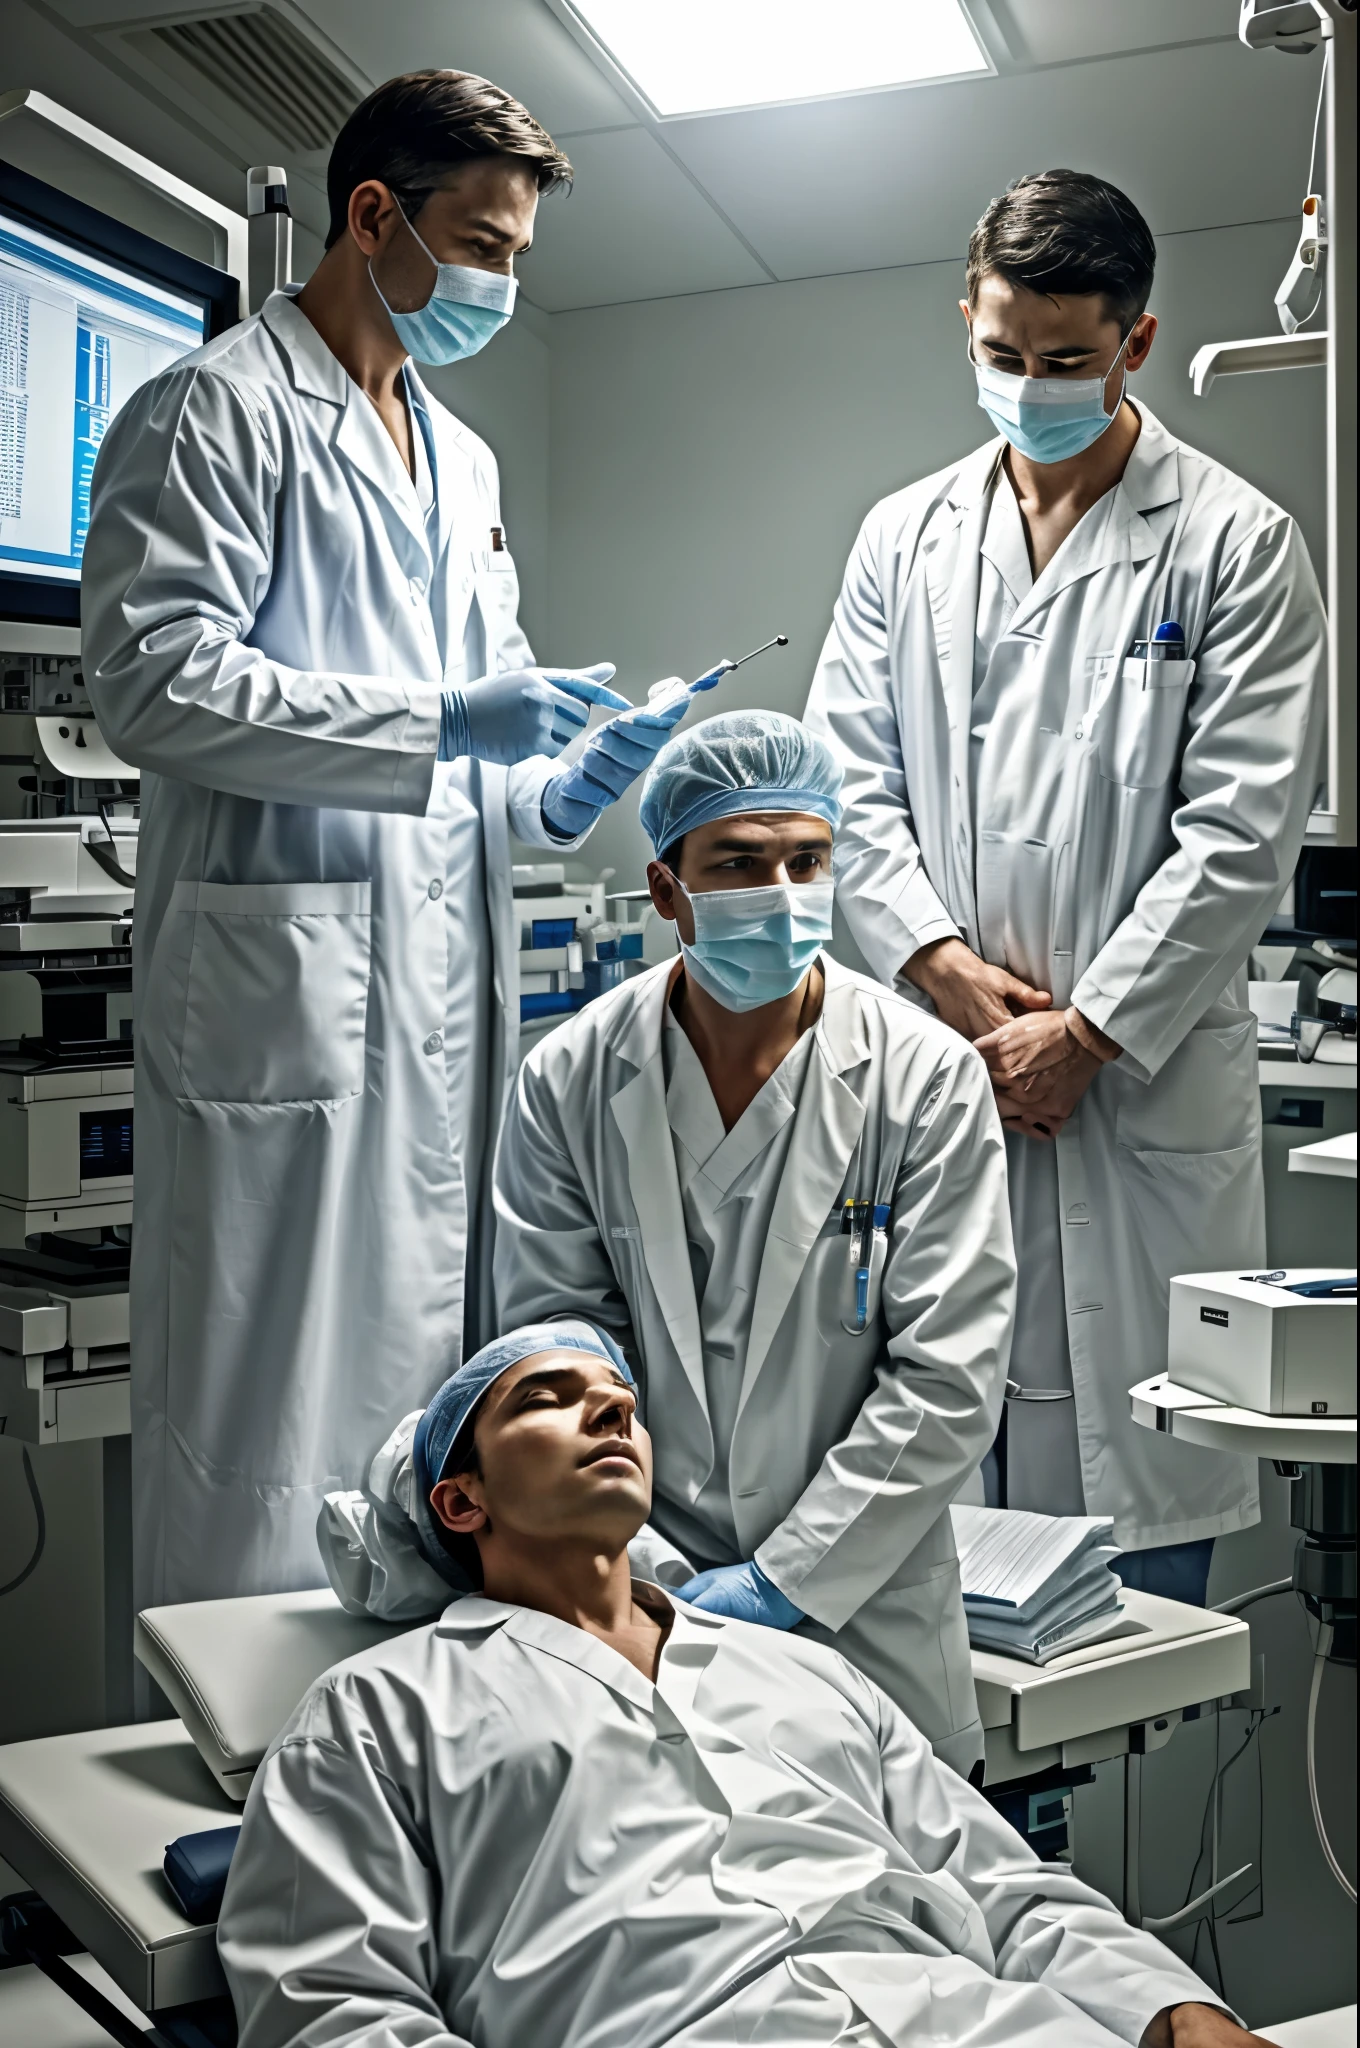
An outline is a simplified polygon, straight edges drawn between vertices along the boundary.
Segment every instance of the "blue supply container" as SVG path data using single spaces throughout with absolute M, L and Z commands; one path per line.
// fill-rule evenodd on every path
M 623 961 L 616 959 L 599 959 L 585 962 L 583 971 L 584 981 L 583 993 L 585 1000 L 589 1001 L 620 985 L 625 978 Z
M 558 993 L 533 993 L 520 995 L 520 1020 L 524 1022 L 549 1016 L 568 1014 L 580 1008 L 586 998 L 586 991 L 566 991 Z
M 531 922 L 531 949 L 564 947 L 576 940 L 576 919 L 538 919 Z

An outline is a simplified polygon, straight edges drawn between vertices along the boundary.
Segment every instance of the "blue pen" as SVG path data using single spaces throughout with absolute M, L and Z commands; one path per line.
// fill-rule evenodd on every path
M 1186 646 L 1184 630 L 1178 622 L 1172 619 L 1166 619 L 1156 629 L 1152 641 L 1138 640 L 1134 642 L 1132 650 L 1133 658 L 1149 661 L 1183 661 L 1186 657 Z
M 851 1230 L 851 1263 L 855 1276 L 856 1316 L 854 1330 L 858 1335 L 867 1327 L 871 1251 L 866 1258 L 866 1239 L 872 1243 L 868 1235 L 871 1227 L 874 1235 L 886 1234 L 891 1211 L 889 1204 L 848 1201 L 844 1206 L 842 1227 Z

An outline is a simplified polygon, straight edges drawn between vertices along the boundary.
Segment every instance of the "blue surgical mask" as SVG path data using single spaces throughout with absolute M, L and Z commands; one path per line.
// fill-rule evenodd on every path
M 830 881 L 693 892 L 678 884 L 688 898 L 694 915 L 695 937 L 692 946 L 680 941 L 688 974 L 723 1008 L 742 1013 L 786 997 L 797 987 L 832 935 L 834 884 Z
M 1083 453 L 1108 429 L 1123 403 L 1124 384 L 1113 414 L 1106 414 L 1104 392 L 1110 370 L 1091 378 L 1031 378 L 982 364 L 973 357 L 970 335 L 969 352 L 977 380 L 978 401 L 999 433 L 1025 458 L 1041 465 L 1053 464 Z M 1120 362 L 1132 333 L 1131 328 L 1109 368 Z
M 513 276 L 437 261 L 396 202 L 404 224 L 434 266 L 436 275 L 430 299 L 420 310 L 402 313 L 393 310 L 377 284 L 370 260 L 369 275 L 400 342 L 414 359 L 429 366 L 447 365 L 475 354 L 510 320 L 519 284 Z

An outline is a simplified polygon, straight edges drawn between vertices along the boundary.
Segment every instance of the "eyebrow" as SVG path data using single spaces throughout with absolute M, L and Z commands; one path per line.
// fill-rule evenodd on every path
M 1051 361 L 1080 359 L 1098 352 L 1098 344 L 1087 346 L 1067 346 L 1035 351 L 1041 359 Z M 979 335 L 976 340 L 993 354 L 1011 356 L 1019 359 L 1023 352 L 999 340 L 992 340 Z
M 579 1375 L 581 1367 L 565 1364 L 543 1366 L 526 1374 L 509 1389 L 507 1398 L 517 1394 L 522 1390 L 555 1383 Z M 629 1390 L 629 1382 L 611 1366 L 610 1370 L 613 1382 L 616 1386 Z

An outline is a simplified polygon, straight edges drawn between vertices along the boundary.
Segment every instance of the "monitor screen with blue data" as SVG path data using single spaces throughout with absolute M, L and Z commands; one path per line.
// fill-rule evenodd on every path
M 0 617 L 78 617 L 78 587 L 89 514 L 91 476 L 103 436 L 130 394 L 218 331 L 224 294 L 212 285 L 221 276 L 11 170 L 0 166 L 0 552 Z

